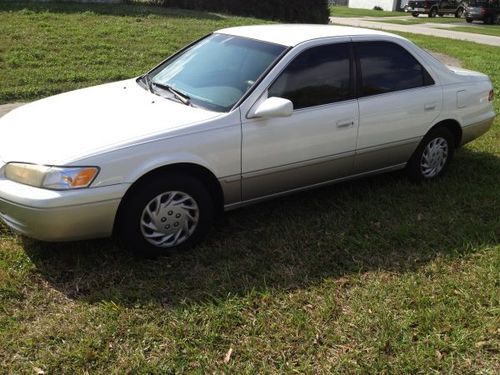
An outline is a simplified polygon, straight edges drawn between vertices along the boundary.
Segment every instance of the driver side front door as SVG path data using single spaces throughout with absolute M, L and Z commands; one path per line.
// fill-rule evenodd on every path
M 304 50 L 296 55 L 293 59 L 281 72 L 264 93 L 264 97 L 279 97 L 291 100 L 294 106 L 293 114 L 289 117 L 263 118 L 243 118 L 242 125 L 242 197 L 245 201 L 318 184 L 337 179 L 348 175 L 352 172 L 358 125 L 358 104 L 354 94 L 353 65 L 350 40 L 341 42 L 322 44 Z

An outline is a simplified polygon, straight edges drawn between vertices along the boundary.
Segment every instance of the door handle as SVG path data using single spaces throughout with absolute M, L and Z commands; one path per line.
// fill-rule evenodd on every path
M 346 121 L 341 121 L 343 120 L 339 121 L 338 121 L 336 125 L 337 125 L 337 128 L 341 128 L 350 127 L 354 125 L 354 121 L 350 120 Z
M 424 107 L 425 110 L 428 111 L 435 110 L 436 108 L 436 104 L 426 104 Z

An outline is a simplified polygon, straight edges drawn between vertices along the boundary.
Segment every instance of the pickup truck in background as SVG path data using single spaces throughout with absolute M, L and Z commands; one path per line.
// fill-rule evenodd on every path
M 418 17 L 421 14 L 426 14 L 430 17 L 443 16 L 447 14 L 453 14 L 457 18 L 461 18 L 465 12 L 466 6 L 464 2 L 457 0 L 410 0 L 406 8 L 406 12 L 411 13 L 414 17 Z

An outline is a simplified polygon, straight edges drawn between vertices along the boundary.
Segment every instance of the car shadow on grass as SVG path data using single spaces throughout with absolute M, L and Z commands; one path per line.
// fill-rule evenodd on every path
M 167 304 L 172 307 L 215 301 L 270 289 L 284 291 L 310 286 L 325 279 L 371 271 L 410 272 L 421 267 L 437 257 L 459 257 L 498 243 L 500 214 L 497 188 L 500 182 L 500 158 L 490 154 L 474 152 L 465 149 L 460 151 L 447 176 L 438 182 L 419 185 L 408 182 L 402 173 L 387 174 L 332 186 L 274 200 L 228 213 L 205 243 L 190 251 L 154 260 L 137 260 L 110 240 L 100 240 L 61 244 L 43 244 L 27 239 L 22 240 L 26 252 L 43 278 L 70 298 L 93 303 L 107 301 L 128 306 L 140 304 Z
M 192 10 L 169 8 L 158 5 L 150 4 L 119 4 L 79 3 L 75 2 L 69 3 L 57 2 L 53 3 L 47 2 L 29 2 L 25 1 L 13 2 L 8 1 L 0 3 L 0 11 L 28 11 L 36 13 L 44 13 L 44 12 L 69 14 L 74 13 L 83 13 L 88 12 L 96 14 L 112 16 L 126 16 L 133 17 L 162 16 L 180 18 L 190 18 L 200 20 L 221 20 L 225 17 L 219 14 Z

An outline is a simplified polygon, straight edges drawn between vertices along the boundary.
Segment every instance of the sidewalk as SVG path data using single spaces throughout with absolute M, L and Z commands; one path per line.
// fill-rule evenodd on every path
M 380 22 L 374 19 L 356 18 L 330 17 L 331 23 L 338 25 L 351 26 L 376 29 L 387 31 L 392 31 L 403 32 L 426 35 L 467 41 L 500 47 L 500 37 L 465 32 L 453 31 L 451 27 L 445 25 L 443 29 L 441 24 L 437 27 L 433 25 L 429 26 L 428 24 L 410 25 L 391 24 L 391 23 Z

